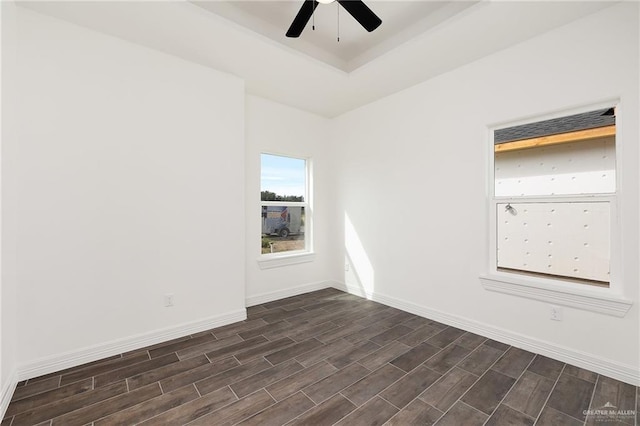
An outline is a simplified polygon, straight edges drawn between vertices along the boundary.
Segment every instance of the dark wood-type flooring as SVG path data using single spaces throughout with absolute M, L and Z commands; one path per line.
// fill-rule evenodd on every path
M 19 383 L 1 426 L 38 425 L 248 425 L 449 425 L 458 426 L 487 425 L 635 425 L 639 394 L 637 387 L 449 326 L 332 289 L 326 289 L 249 308 L 247 320 Z M 586 415 L 589 409 L 600 409 L 606 414 Z

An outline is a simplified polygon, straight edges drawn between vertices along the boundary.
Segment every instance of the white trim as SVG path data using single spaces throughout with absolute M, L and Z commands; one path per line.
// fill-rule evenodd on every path
M 289 288 L 272 292 L 264 293 L 252 296 L 246 298 L 246 306 L 248 307 L 257 305 L 310 292 L 320 290 L 331 287 L 335 287 L 335 283 L 331 281 L 322 281 L 320 282 L 312 283 Z
M 561 288 L 557 285 L 548 285 L 524 279 L 518 279 L 511 276 L 503 277 L 491 274 L 479 276 L 483 286 L 487 290 L 562 305 L 605 314 L 617 317 L 624 317 L 634 302 L 616 294 L 610 293 L 608 289 L 594 289 L 590 291 L 579 288 L 572 289 L 566 288 Z M 583 284 L 578 286 L 585 287 Z
M 640 373 L 636 367 L 601 358 L 582 352 L 497 327 L 475 321 L 471 319 L 446 313 L 374 292 L 368 298 L 377 302 L 411 313 L 496 340 L 506 344 L 539 354 L 607 376 L 640 387 Z M 336 282 L 333 287 L 359 296 L 364 296 L 364 292 L 361 288 L 349 286 Z
M 246 309 L 240 309 L 231 312 L 204 319 L 169 327 L 108 342 L 40 359 L 18 367 L 18 380 L 28 379 L 101 359 L 166 341 L 244 320 L 246 319 Z
M 2 388 L 0 396 L 0 419 L 3 419 L 15 390 L 17 386 L 18 381 L 17 376 L 17 371 L 13 370 Z
M 263 255 L 259 258 L 257 260 L 259 266 L 262 270 L 303 263 L 312 262 L 315 260 L 315 253 L 311 252 L 290 252 L 286 254 Z

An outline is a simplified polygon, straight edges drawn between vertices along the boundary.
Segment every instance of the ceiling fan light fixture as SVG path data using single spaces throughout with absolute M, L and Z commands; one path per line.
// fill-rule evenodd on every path
M 334 2 L 336 0 L 317 0 L 319 3 L 324 4 L 329 4 Z

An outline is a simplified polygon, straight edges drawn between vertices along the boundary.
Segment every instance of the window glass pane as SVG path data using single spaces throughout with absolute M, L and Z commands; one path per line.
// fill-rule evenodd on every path
M 306 201 L 306 161 L 302 159 L 266 154 L 261 154 L 261 201 L 292 201 L 299 202 Z
M 610 250 L 610 204 L 603 202 L 497 203 L 497 267 L 502 268 L 609 283 Z
M 615 137 L 607 137 L 592 140 L 519 150 L 495 153 L 495 196 L 525 196 L 612 193 L 616 191 L 615 157 Z
M 615 136 L 616 132 L 615 117 L 615 108 L 607 108 L 599 110 L 521 125 L 494 131 L 495 153 L 495 195 L 512 197 L 523 196 L 567 195 L 610 193 L 616 192 Z
M 262 211 L 261 215 L 262 223 L 262 254 L 276 253 L 283 252 L 301 250 L 305 250 L 305 209 L 301 206 L 262 206 Z

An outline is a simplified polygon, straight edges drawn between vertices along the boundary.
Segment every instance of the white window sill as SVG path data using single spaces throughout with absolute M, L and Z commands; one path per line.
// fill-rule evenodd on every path
M 261 270 L 276 268 L 291 265 L 312 262 L 315 260 L 315 253 L 305 251 L 303 252 L 296 252 L 281 254 L 270 254 L 262 255 L 257 261 Z
M 557 282 L 546 279 L 535 279 L 528 277 L 520 277 L 513 274 L 497 272 L 493 272 L 479 276 L 483 286 L 487 290 L 541 301 L 556 304 L 573 307 L 589 311 L 602 313 L 618 317 L 624 317 L 632 305 L 632 301 L 619 294 L 613 293 L 609 288 L 576 288 L 576 284 Z

